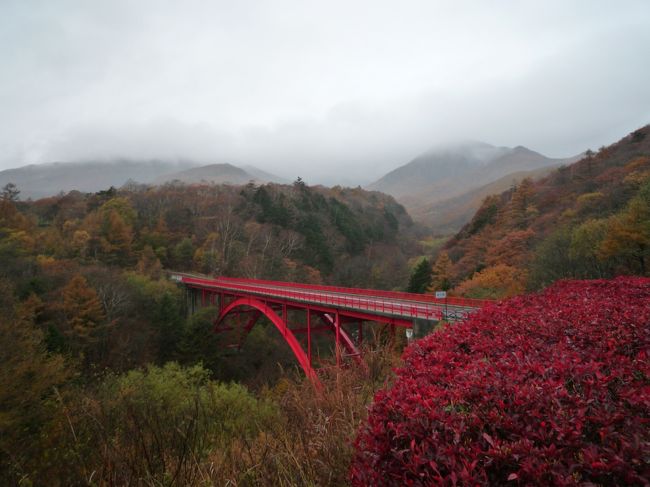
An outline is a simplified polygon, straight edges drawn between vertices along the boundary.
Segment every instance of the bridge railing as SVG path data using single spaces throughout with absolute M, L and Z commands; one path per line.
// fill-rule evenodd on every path
M 184 284 L 201 288 L 212 288 L 216 290 L 237 291 L 243 294 L 251 294 L 283 298 L 310 303 L 317 303 L 326 305 L 372 312 L 394 316 L 432 320 L 439 320 L 445 316 L 444 303 L 437 303 L 438 307 L 434 308 L 428 307 L 431 303 L 415 302 L 391 302 L 375 296 L 331 294 L 329 288 L 327 293 L 323 293 L 316 290 L 298 290 L 275 286 L 270 288 L 259 284 L 253 286 L 231 281 L 225 282 L 221 280 L 182 276 L 181 280 Z M 466 317 L 466 311 L 460 317 L 457 310 L 450 315 L 454 320 Z
M 449 296 L 445 299 L 436 298 L 435 295 L 427 294 L 420 294 L 392 291 L 358 288 L 353 288 L 298 283 L 290 282 L 237 278 L 220 276 L 213 279 L 217 281 L 226 281 L 244 284 L 248 283 L 260 285 L 307 289 L 318 291 L 333 292 L 345 294 L 352 294 L 376 297 L 389 298 L 410 301 L 433 303 L 439 305 L 445 305 L 458 306 L 476 308 L 481 308 L 494 302 L 493 300 L 468 298 Z

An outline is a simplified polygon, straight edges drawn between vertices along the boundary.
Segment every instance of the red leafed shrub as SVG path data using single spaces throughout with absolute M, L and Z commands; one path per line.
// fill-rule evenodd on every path
M 356 451 L 351 470 L 352 485 L 465 485 L 488 484 L 523 485 L 649 485 L 650 473 L 650 279 L 626 277 L 609 280 L 560 282 L 540 294 L 516 297 L 480 311 L 465 323 L 453 325 L 412 344 L 405 352 L 394 386 L 376 395 L 368 420 L 362 427 L 355 442 Z

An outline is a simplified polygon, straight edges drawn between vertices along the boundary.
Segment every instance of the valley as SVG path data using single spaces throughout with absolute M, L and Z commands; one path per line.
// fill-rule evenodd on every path
M 38 1 L 0 0 L 0 486 L 37 487 L 317 487 L 650 486 L 650 62 L 650 10 L 647 0 L 514 2 L 389 0 L 355 1 Z
M 152 480 L 167 475 L 172 461 L 180 483 L 192 483 L 197 475 L 218 483 L 223 477 L 239 481 L 300 483 L 302 476 L 328 484 L 369 482 L 368 460 L 351 441 L 362 421 L 359 439 L 367 452 L 384 439 L 370 430 L 386 405 L 380 399 L 368 413 L 370 397 L 392 382 L 391 396 L 399 403 L 405 368 L 392 375 L 402 353 L 411 363 L 418 347 L 431 347 L 435 335 L 454 341 L 476 323 L 486 323 L 522 300 L 559 300 L 550 290 L 566 285 L 589 302 L 601 286 L 619 285 L 641 326 L 638 344 L 647 342 L 648 277 L 610 279 L 619 276 L 647 276 L 650 253 L 650 127 L 646 126 L 575 162 L 519 171 L 438 204 L 460 215 L 455 224 L 463 227 L 451 237 L 437 238 L 433 229 L 415 221 L 392 195 L 356 188 L 309 186 L 300 177 L 291 184 L 261 182 L 235 166 L 215 165 L 186 169 L 141 185 L 133 183 L 92 192 L 75 190 L 43 198 L 22 200 L 20 186 L 5 183 L 0 200 L 0 334 L 3 361 L 13 365 L 2 377 L 5 439 L 0 444 L 5 453 L 14 444 L 14 453 L 1 464 L 4 478 L 16 478 L 15 461 L 34 478 L 53 476 L 68 484 L 100 470 L 103 481 L 126 483 L 139 476 Z M 446 182 L 488 172 L 494 177 L 513 168 L 505 163 L 523 150 L 479 146 L 498 157 L 503 170 L 448 162 Z M 178 272 L 226 287 L 216 294 L 176 285 Z M 260 463 L 262 451 L 272 452 L 274 461 Z M 197 464 L 190 463 L 188 455 L 205 458 Z M 214 424 L 230 424 L 229 429 L 214 430 Z M 283 295 L 298 292 L 295 303 Z M 254 317 L 243 326 L 242 315 Z M 25 434 L 28 422 L 37 426 Z M 388 455 L 385 468 L 394 468 Z M 638 475 L 637 471 L 609 475 Z M 639 413 L 630 408 L 627 419 Z

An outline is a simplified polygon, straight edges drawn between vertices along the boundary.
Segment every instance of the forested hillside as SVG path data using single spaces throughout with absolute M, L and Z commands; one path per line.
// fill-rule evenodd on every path
M 5 195 L 3 215 L 5 237 L 10 236 L 20 252 L 62 259 L 75 259 L 82 263 L 101 263 L 127 268 L 163 268 L 256 278 L 297 279 L 319 282 L 324 278 L 333 283 L 392 287 L 402 285 L 405 273 L 402 250 L 407 244 L 411 221 L 403 208 L 390 197 L 357 189 L 340 189 L 311 188 L 298 180 L 293 186 L 267 185 L 262 186 L 168 185 L 158 188 L 132 186 L 128 191 L 111 189 L 93 194 L 74 192 L 33 202 L 12 202 Z
M 391 288 L 404 286 L 409 271 L 403 249 L 411 244 L 408 235 L 411 223 L 403 208 L 387 196 L 361 190 L 310 188 L 299 180 L 292 186 L 199 186 L 169 185 L 155 189 L 143 187 L 129 191 L 108 190 L 93 194 L 70 193 L 66 195 L 24 203 L 16 201 L 16 188 L 6 186 L 0 204 L 0 281 L 3 288 L 4 316 L 12 316 L 16 306 L 31 316 L 44 335 L 50 349 L 82 357 L 86 367 L 97 365 L 120 370 L 149 361 L 173 359 L 182 354 L 182 334 L 191 330 L 183 325 L 181 292 L 167 280 L 164 269 L 246 277 Z M 244 378 L 242 374 L 224 374 L 228 378 Z M 194 336 L 185 338 L 200 347 Z M 204 317 L 209 329 L 209 313 Z
M 58 486 L 83 483 L 134 484 L 197 484 L 197 475 L 220 482 L 227 478 L 274 484 L 278 479 L 327 478 L 335 485 L 345 478 L 351 445 L 340 446 L 352 435 L 356 422 L 346 419 L 363 413 L 369 394 L 383 379 L 386 369 L 376 368 L 377 378 L 350 396 L 315 397 L 308 408 L 304 397 L 314 395 L 308 383 L 301 384 L 292 352 L 272 325 L 262 322 L 253 329 L 242 349 L 231 349 L 235 333 L 213 334 L 214 307 L 207 307 L 188 317 L 182 290 L 167 278 L 164 269 L 263 278 L 384 287 L 403 287 L 409 272 L 405 256 L 415 244 L 409 235 L 415 228 L 403 208 L 388 196 L 359 189 L 311 188 L 298 179 L 292 186 L 268 185 L 260 186 L 168 185 L 157 188 L 131 185 L 130 190 L 108 190 L 90 194 L 76 192 L 32 202 L 20 202 L 18 187 L 6 185 L 0 202 L 0 358 L 4 365 L 0 373 L 0 483 L 8 485 L 54 478 Z M 302 445 L 297 440 L 307 429 L 329 427 L 327 439 L 316 449 Z M 332 352 L 330 339 L 314 340 L 314 355 L 326 365 Z M 271 449 L 279 463 L 265 463 L 260 455 Z M 304 470 L 319 457 L 329 459 L 308 472 Z M 252 450 L 242 451 L 244 441 Z
M 583 159 L 570 165 L 561 167 L 537 182 L 526 180 L 502 194 L 487 197 L 471 221 L 445 245 L 434 268 L 433 284 L 447 280 L 456 293 L 474 297 L 502 297 L 545 286 L 561 278 L 600 278 L 623 274 L 649 275 L 650 269 L 650 126 L 645 126 L 612 145 L 593 152 L 589 151 Z

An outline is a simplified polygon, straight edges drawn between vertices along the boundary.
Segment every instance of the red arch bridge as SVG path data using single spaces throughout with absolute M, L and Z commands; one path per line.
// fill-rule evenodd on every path
M 319 388 L 320 384 L 312 358 L 312 338 L 314 334 L 329 333 L 333 337 L 336 362 L 337 367 L 345 361 L 353 361 L 365 367 L 360 351 L 363 338 L 363 322 L 372 322 L 387 325 L 394 335 L 396 327 L 412 330 L 420 324 L 433 323 L 443 320 L 456 321 L 465 319 L 473 312 L 486 305 L 490 301 L 452 297 L 441 298 L 436 296 L 389 291 L 338 287 L 285 282 L 223 277 L 210 278 L 174 272 L 170 277 L 187 288 L 190 312 L 201 306 L 217 306 L 218 314 L 215 320 L 215 332 L 234 330 L 233 321 L 239 323 L 241 333 L 238 347 L 262 315 L 272 322 L 286 341 L 308 378 Z M 306 335 L 305 346 L 297 339 L 298 335 Z M 290 323 L 290 313 L 293 320 L 299 323 Z M 228 320 L 234 314 L 237 320 Z M 412 336 L 412 332 L 407 332 L 407 336 Z

